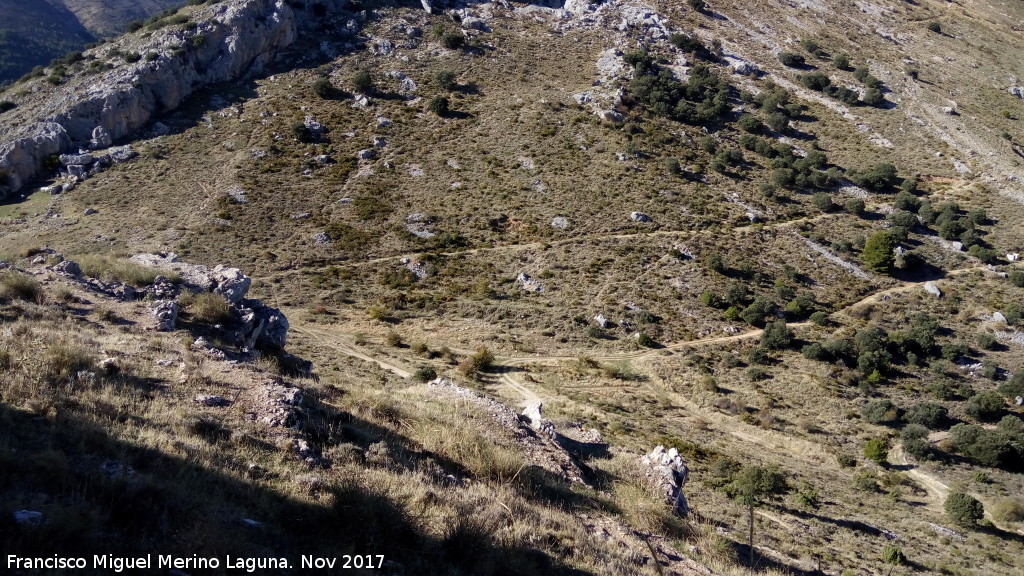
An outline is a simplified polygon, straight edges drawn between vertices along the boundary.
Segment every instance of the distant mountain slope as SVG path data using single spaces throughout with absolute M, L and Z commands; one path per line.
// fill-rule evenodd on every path
M 62 5 L 75 14 L 79 22 L 87 29 L 98 35 L 109 35 L 119 33 L 123 30 L 124 25 L 134 20 L 143 19 L 164 9 L 184 4 L 183 0 L 50 0 L 55 4 Z
M 72 12 L 66 8 L 35 0 L 0 0 L 0 83 L 5 83 L 18 78 L 34 66 L 47 63 L 54 58 L 81 47 L 94 38 Z
M 179 0 L 0 0 L 0 85 L 15 80 L 37 65 L 42 65 L 71 51 L 79 50 L 96 37 L 117 34 L 131 21 L 145 18 L 162 10 L 184 3 Z

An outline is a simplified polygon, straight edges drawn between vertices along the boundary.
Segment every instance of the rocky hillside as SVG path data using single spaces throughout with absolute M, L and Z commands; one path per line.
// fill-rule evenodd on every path
M 1024 113 L 1020 2 L 687 2 L 639 1 L 351 3 L 231 1 L 194 3 L 0 93 L 0 162 L 6 199 L 0 206 L 0 312 L 8 357 L 0 357 L 4 462 L 17 472 L 0 483 L 0 517 L 13 518 L 4 543 L 51 555 L 52 543 L 85 553 L 109 541 L 139 552 L 274 555 L 385 553 L 387 574 L 630 574 L 869 573 L 1018 574 L 1024 567 L 1024 299 L 1021 119 Z M 127 491 L 143 506 L 123 511 L 108 495 Z

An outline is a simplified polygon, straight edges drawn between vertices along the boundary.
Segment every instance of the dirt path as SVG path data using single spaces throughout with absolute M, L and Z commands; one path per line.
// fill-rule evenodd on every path
M 292 326 L 291 330 L 296 333 L 310 338 L 320 345 L 330 348 L 345 355 L 357 358 L 377 365 L 383 369 L 390 371 L 403 378 L 410 378 L 412 373 L 387 361 L 372 357 L 360 351 L 355 345 L 344 338 L 337 331 L 314 325 L 307 325 L 303 326 Z
M 895 447 L 889 454 L 890 462 L 896 465 L 905 466 L 905 470 L 908 475 L 925 488 L 928 494 L 927 498 L 928 506 L 942 513 L 946 498 L 949 493 L 949 486 L 930 474 L 920 469 L 920 467 L 909 463 L 907 456 L 901 444 Z

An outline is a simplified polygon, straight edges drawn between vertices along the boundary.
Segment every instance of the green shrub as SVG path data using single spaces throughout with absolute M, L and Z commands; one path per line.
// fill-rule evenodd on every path
M 823 212 L 827 213 L 833 211 L 836 206 L 828 193 L 824 192 L 817 192 L 812 197 L 812 201 L 816 208 Z
M 360 70 L 353 76 L 352 81 L 353 90 L 357 93 L 366 94 L 372 94 L 374 91 L 374 82 L 370 73 L 365 70 Z
M 767 351 L 767 350 L 759 346 L 751 349 L 748 353 L 748 362 L 751 364 L 765 365 L 771 363 L 771 357 Z
M 749 380 L 754 381 L 758 381 L 765 380 L 770 378 L 770 374 L 765 370 L 759 367 L 752 367 L 747 370 L 747 376 Z
M 683 171 L 679 161 L 675 158 L 668 158 L 665 162 L 665 166 L 666 170 L 669 174 L 679 176 Z
M 932 21 L 927 24 L 927 29 L 932 32 L 937 33 L 941 33 L 941 26 L 937 21 Z
M 1009 273 L 1009 281 L 1015 286 L 1020 287 L 1024 287 L 1024 271 L 1020 270 L 1014 270 Z
M 881 555 L 884 562 L 893 566 L 901 565 L 905 563 L 906 559 L 901 549 L 896 544 L 887 544 L 883 546 Z
M 982 504 L 975 498 L 967 494 L 960 492 L 956 492 L 949 495 L 944 505 L 944 509 L 951 520 L 961 527 L 969 529 L 975 527 L 978 521 L 984 517 L 984 509 Z
M 999 392 L 990 390 L 974 395 L 969 399 L 965 408 L 965 412 L 973 418 L 983 421 L 992 421 L 998 418 L 1002 413 L 1005 407 L 1003 397 Z
M 687 0 L 687 3 L 691 9 L 698 12 L 702 12 L 706 10 L 706 5 L 705 0 Z
M 823 311 L 816 311 L 810 315 L 809 320 L 815 324 L 821 326 L 826 326 L 830 324 L 829 314 Z
M 441 90 L 448 91 L 452 91 L 457 87 L 456 80 L 456 76 L 451 70 L 437 70 L 433 76 L 433 81 Z
M 943 406 L 939 404 L 930 402 L 922 402 L 912 406 L 906 411 L 905 420 L 910 424 L 923 426 L 930 429 L 937 429 L 943 426 L 948 420 L 948 410 Z
M 986 332 L 982 332 L 977 335 L 977 344 L 980 349 L 989 351 L 993 350 L 996 346 L 997 342 L 995 337 L 991 334 Z
M 0 298 L 11 300 L 20 300 L 28 302 L 42 303 L 44 299 L 44 295 L 40 283 L 30 276 L 17 273 L 10 272 L 0 275 Z
M 831 85 L 831 80 L 828 75 L 818 71 L 807 74 L 798 76 L 799 82 L 806 88 L 817 91 L 823 91 Z
M 880 399 L 866 403 L 860 407 L 860 412 L 865 421 L 875 424 L 891 424 L 899 420 L 899 409 L 888 399 Z
M 429 101 L 428 106 L 428 110 L 437 115 L 443 117 L 449 113 L 449 101 L 447 97 L 441 96 L 436 96 Z
M 832 62 L 834 67 L 840 70 L 848 70 L 850 67 L 850 60 L 848 55 L 844 53 L 839 53 L 834 56 Z
M 784 66 L 798 68 L 804 66 L 806 62 L 804 57 L 801 55 L 783 51 L 778 56 L 779 60 Z
M 879 464 L 883 464 L 887 462 L 889 448 L 888 441 L 882 438 L 874 438 L 864 443 L 863 452 L 865 457 L 874 461 Z
M 495 359 L 493 354 L 485 347 L 481 346 L 471 355 L 458 364 L 458 370 L 464 375 L 468 377 L 476 376 L 479 372 L 484 371 L 492 365 Z
M 999 467 L 1009 464 L 1014 457 L 1020 457 L 1011 445 L 1009 439 L 1005 434 L 998 431 L 989 430 L 975 425 L 961 423 L 953 426 L 950 430 L 950 436 L 948 442 L 951 450 L 965 456 L 981 465 L 991 467 Z
M 413 376 L 416 381 L 423 382 L 428 382 L 437 378 L 437 374 L 434 368 L 430 366 L 419 366 Z
M 999 386 L 997 390 L 1001 394 L 1008 397 L 1024 396 L 1024 370 L 1017 370 L 1011 378 Z
M 465 43 L 465 36 L 459 32 L 449 32 L 443 34 L 441 38 L 441 43 L 444 48 L 455 50 L 463 47 Z
M 642 332 L 637 333 L 636 341 L 639 346 L 647 348 L 654 348 L 657 344 L 655 340 L 647 334 Z
M 335 90 L 331 82 L 328 78 L 319 78 L 313 83 L 312 87 L 315 94 L 321 98 L 327 99 L 333 97 Z
M 804 357 L 811 360 L 823 361 L 828 359 L 828 355 L 819 343 L 811 343 L 802 348 L 801 352 Z
M 878 88 L 869 88 L 864 94 L 861 101 L 866 105 L 876 107 L 881 106 L 885 101 L 883 94 Z
M 740 317 L 745 321 L 751 325 L 760 326 L 764 325 L 766 317 L 774 314 L 776 307 L 775 303 L 759 295 L 753 302 L 740 313 Z
M 792 333 L 787 326 L 784 320 L 781 319 L 767 324 L 762 334 L 760 341 L 760 345 L 770 350 L 783 350 L 789 347 L 792 341 Z
M 229 304 L 222 295 L 210 292 L 204 292 L 196 295 L 188 304 L 186 310 L 194 320 L 208 324 L 220 324 L 228 322 L 232 319 L 232 311 Z
M 857 460 L 854 456 L 844 452 L 843 452 L 836 455 L 837 464 L 842 468 L 851 468 L 856 467 Z

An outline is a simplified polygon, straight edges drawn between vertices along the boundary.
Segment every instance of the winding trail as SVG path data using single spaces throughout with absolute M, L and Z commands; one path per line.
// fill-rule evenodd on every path
M 928 506 L 942 513 L 943 507 L 950 490 L 949 486 L 930 474 L 922 470 L 918 465 L 910 464 L 901 443 L 890 451 L 889 458 L 890 462 L 902 467 L 908 475 L 924 487 L 928 495 Z

